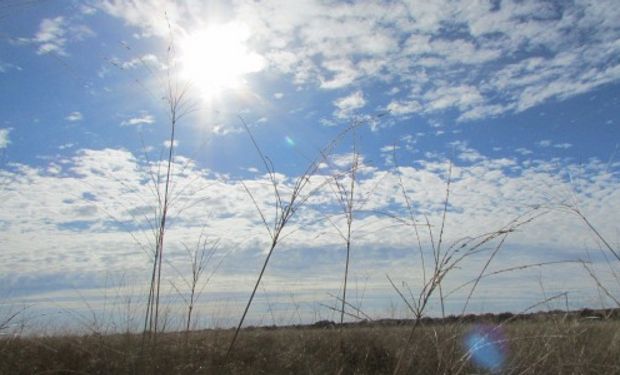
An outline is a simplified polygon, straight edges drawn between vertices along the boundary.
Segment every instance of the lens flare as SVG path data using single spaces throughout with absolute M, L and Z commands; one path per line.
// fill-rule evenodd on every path
M 292 147 L 295 146 L 295 142 L 291 137 L 287 136 L 285 138 L 286 143 L 290 146 Z
M 471 357 L 472 362 L 477 366 L 495 373 L 500 372 L 505 361 L 507 352 L 507 341 L 503 332 L 500 327 L 488 325 L 478 325 L 473 328 L 465 337 L 464 341 L 465 347 Z

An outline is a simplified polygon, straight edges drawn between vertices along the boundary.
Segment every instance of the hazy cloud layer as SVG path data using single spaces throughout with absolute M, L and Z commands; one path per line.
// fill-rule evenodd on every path
M 17 295 L 57 293 L 88 280 L 94 287 L 111 273 L 146 277 L 158 210 L 156 188 L 153 184 L 161 170 L 157 165 L 150 165 L 126 151 L 112 149 L 94 150 L 82 149 L 69 158 L 56 160 L 44 169 L 16 163 L 0 172 L 4 181 L 0 217 L 0 239 L 4 248 L 0 270 Z M 607 163 L 594 159 L 582 165 L 568 165 L 559 171 L 555 162 L 488 158 L 463 144 L 458 144 L 459 160 L 452 168 L 450 199 L 444 242 L 449 244 L 458 239 L 497 230 L 518 216 L 532 210 L 547 213 L 508 238 L 506 256 L 497 258 L 493 269 L 540 262 L 588 259 L 587 250 L 596 247 L 594 236 L 577 217 L 561 207 L 577 205 L 599 231 L 613 239 L 620 205 L 620 176 L 609 171 Z M 236 307 L 253 280 L 269 239 L 244 185 L 270 221 L 273 210 L 273 190 L 266 176 L 242 180 L 226 179 L 198 168 L 192 160 L 178 156 L 174 164 L 173 200 L 167 237 L 167 259 L 174 268 L 167 267 L 167 276 L 173 280 L 179 276 L 172 269 L 189 270 L 183 245 L 195 243 L 200 233 L 221 241 L 221 256 L 225 256 L 221 275 L 215 277 L 209 292 L 228 296 Z M 404 224 L 411 217 L 401 190 L 404 186 L 416 219 L 422 224 L 427 217 L 436 236 L 440 225 L 445 196 L 448 165 L 444 160 L 424 161 L 388 170 L 367 166 L 361 159 L 356 199 L 356 218 L 353 225 L 353 276 L 366 279 L 368 288 L 390 294 L 384 273 L 395 275 L 413 284 L 421 282 L 417 257 L 417 244 L 412 227 Z M 343 244 L 336 228 L 343 229 L 345 221 L 329 180 L 336 175 L 346 185 L 346 170 L 351 166 L 352 154 L 332 155 L 318 175 L 310 177 L 310 189 L 318 188 L 286 230 L 265 285 L 288 284 L 293 292 L 325 297 L 327 291 L 336 292 Z M 475 261 L 445 282 L 453 287 L 471 279 Z M 571 281 L 570 287 L 577 295 L 591 281 L 582 268 Z M 277 175 L 284 196 L 294 182 L 294 176 Z M 423 248 L 429 258 L 431 250 L 428 230 L 421 226 Z M 514 301 L 527 300 L 528 291 L 513 286 Z M 501 295 L 500 284 L 493 284 L 486 296 Z M 549 285 L 556 285 L 555 273 L 548 271 Z M 386 300 L 374 301 L 384 309 Z M 570 171 L 572 182 L 566 176 Z

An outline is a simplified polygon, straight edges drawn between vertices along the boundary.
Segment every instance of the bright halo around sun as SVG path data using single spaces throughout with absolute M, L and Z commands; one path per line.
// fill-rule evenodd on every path
M 265 65 L 265 59 L 258 54 L 249 50 L 247 43 L 250 36 L 250 31 L 245 25 L 237 23 L 228 23 L 207 28 L 188 35 L 179 42 L 180 50 L 181 78 L 191 82 L 194 87 L 198 88 L 205 99 L 211 99 L 221 94 L 226 90 L 243 88 L 245 74 L 257 72 L 263 69 Z

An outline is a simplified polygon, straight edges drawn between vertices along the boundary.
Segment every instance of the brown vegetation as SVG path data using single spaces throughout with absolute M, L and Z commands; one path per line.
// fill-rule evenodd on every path
M 391 374 L 396 366 L 400 350 L 408 340 L 409 328 L 401 326 L 388 326 L 384 324 L 350 325 L 343 330 L 342 342 L 338 329 L 307 326 L 271 329 L 263 328 L 247 328 L 231 354 L 227 357 L 226 352 L 234 330 L 212 330 L 193 332 L 187 342 L 184 333 L 161 333 L 156 345 L 147 347 L 142 353 L 140 335 L 130 334 L 51 337 L 25 337 L 5 338 L 0 341 L 0 374 L 279 374 Z M 512 321 L 502 326 L 506 358 L 498 372 L 504 374 L 620 374 L 620 322 L 615 319 L 586 320 L 576 313 L 569 315 L 553 314 L 533 315 L 527 320 Z M 399 371 L 403 374 L 456 374 L 487 373 L 471 361 L 464 339 L 479 323 L 449 323 L 445 320 L 420 326 L 407 354 L 408 364 Z

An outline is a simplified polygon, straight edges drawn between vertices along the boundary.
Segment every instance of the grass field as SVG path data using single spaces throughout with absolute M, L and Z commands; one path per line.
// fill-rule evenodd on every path
M 151 345 L 142 346 L 143 335 L 135 334 L 5 338 L 0 341 L 0 373 L 7 374 L 304 374 L 393 374 L 411 329 L 411 324 L 396 322 L 391 325 L 384 323 L 349 324 L 341 330 L 336 325 L 271 328 L 246 328 L 242 330 L 235 350 L 227 357 L 226 351 L 234 331 L 221 329 L 180 333 L 161 333 Z M 426 322 L 417 328 L 398 374 L 463 374 L 486 373 L 517 374 L 620 374 L 620 321 L 616 319 L 589 319 L 578 315 L 544 314 L 525 320 L 462 322 Z

